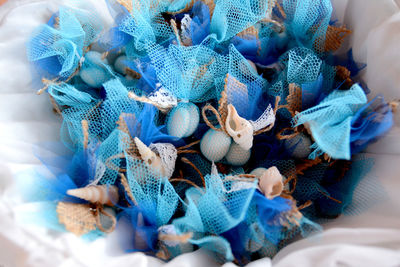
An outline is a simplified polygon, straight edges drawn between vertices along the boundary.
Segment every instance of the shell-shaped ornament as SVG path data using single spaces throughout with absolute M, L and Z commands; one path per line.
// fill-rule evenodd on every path
M 228 114 L 226 119 L 225 126 L 226 130 L 236 143 L 241 146 L 244 150 L 248 150 L 252 147 L 253 143 L 253 136 L 254 130 L 252 124 L 247 120 L 239 116 L 235 107 L 230 103 L 227 108 L 228 108 Z
M 119 197 L 118 192 L 118 187 L 111 185 L 92 185 L 81 188 L 67 190 L 67 194 L 87 201 L 93 203 L 103 204 L 111 206 L 115 205 L 118 201 Z
M 263 168 L 258 168 L 252 171 L 251 173 L 259 178 L 259 187 L 260 191 L 264 194 L 266 198 L 271 199 L 275 198 L 281 194 L 284 188 L 284 186 L 283 182 L 284 178 L 280 173 L 278 169 L 274 166 L 267 169 Z
M 163 176 L 167 176 L 167 171 L 164 169 L 161 158 L 153 151 L 140 140 L 139 138 L 135 137 L 134 140 L 137 147 L 140 155 L 143 161 L 151 168 Z

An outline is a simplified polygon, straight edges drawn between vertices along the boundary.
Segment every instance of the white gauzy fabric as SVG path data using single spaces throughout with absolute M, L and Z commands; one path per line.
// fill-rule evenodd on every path
M 112 234 L 106 238 L 90 243 L 85 242 L 71 234 L 56 234 L 42 228 L 37 228 L 19 220 L 19 211 L 32 209 L 33 207 L 21 204 L 13 176 L 22 170 L 41 165 L 32 153 L 33 149 L 41 149 L 39 143 L 59 139 L 60 122 L 51 110 L 51 105 L 45 96 L 37 96 L 30 86 L 30 72 L 25 53 L 25 44 L 33 29 L 41 23 L 45 22 L 61 3 L 82 4 L 86 2 L 93 5 L 106 23 L 111 21 L 104 0 L 89 0 L 83 1 L 69 0 L 8 0 L 0 9 L 0 266 L 9 267 L 46 267 L 107 266 L 111 267 L 130 266 L 140 267 L 161 266 L 163 263 L 157 259 L 139 253 L 123 254 L 116 242 L 117 236 Z M 380 187 L 369 189 L 373 195 L 375 191 L 383 190 L 385 198 L 379 200 L 368 209 L 355 216 L 343 216 L 326 225 L 324 233 L 320 236 L 296 242 L 281 250 L 273 260 L 265 258 L 251 263 L 248 267 L 325 266 L 400 266 L 400 178 L 400 117 L 397 113 L 395 127 L 387 136 L 368 148 L 369 156 L 374 157 L 377 161 L 374 171 L 365 179 L 376 180 Z M 354 31 L 344 49 L 352 47 L 356 61 L 367 63 L 368 67 L 360 75 L 374 94 L 381 93 L 388 99 L 400 99 L 400 52 L 398 45 L 400 38 L 400 15 L 399 0 L 332 0 L 336 10 L 336 17 Z M 198 251 L 178 257 L 165 266 L 215 266 L 212 260 Z M 229 262 L 226 267 L 236 266 Z

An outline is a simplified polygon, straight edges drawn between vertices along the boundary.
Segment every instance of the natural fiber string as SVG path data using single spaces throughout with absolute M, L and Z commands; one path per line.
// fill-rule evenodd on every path
M 116 219 L 115 217 L 104 210 L 102 205 L 97 205 L 94 211 L 93 211 L 96 221 L 96 225 L 98 229 L 105 233 L 110 233 L 114 231 L 116 227 Z M 112 224 L 110 228 L 106 229 L 105 229 L 101 223 L 100 216 L 100 214 L 102 214 L 112 220 Z
M 319 158 L 317 158 L 313 160 L 303 160 L 303 163 L 296 165 L 296 174 L 300 175 L 304 175 L 304 171 L 321 163 L 323 161 Z
M 82 120 L 81 122 L 83 134 L 83 146 L 85 150 L 86 150 L 88 146 L 89 136 L 89 128 L 88 121 L 86 120 Z
M 163 241 L 176 242 L 182 243 L 186 243 L 193 237 L 193 233 L 191 232 L 180 235 L 166 234 L 161 234 L 161 232 L 158 236 L 159 240 Z
M 205 187 L 206 187 L 206 183 L 203 175 L 199 169 L 188 159 L 186 157 L 182 157 L 181 160 L 182 162 L 187 164 L 191 166 L 199 175 L 201 179 L 204 186 Z
M 310 200 L 307 201 L 303 204 L 297 207 L 298 210 L 301 210 L 306 208 L 312 205 L 314 203 Z
M 177 26 L 175 20 L 171 19 L 170 22 L 170 24 L 172 28 L 176 38 L 179 46 L 182 46 L 182 41 L 180 37 L 179 32 L 177 28 Z
M 286 140 L 291 139 L 295 137 L 299 134 L 301 133 L 299 132 L 298 131 L 298 127 L 293 128 L 295 129 L 291 128 L 284 128 L 281 130 L 276 134 L 276 138 L 279 140 Z M 284 132 L 289 130 L 294 130 L 294 133 L 287 135 L 283 135 Z
M 226 130 L 221 118 L 221 117 L 218 112 L 212 105 L 208 104 L 204 106 L 202 110 L 202 115 L 203 119 L 208 126 L 212 129 L 216 131 L 226 132 Z M 221 127 L 222 128 L 217 128 L 209 121 L 207 116 L 206 113 L 207 111 L 211 111 L 216 117 L 217 120 Z
M 281 5 L 280 5 L 278 1 L 276 1 L 276 6 L 278 9 L 282 17 L 286 20 L 287 17 L 285 12 L 284 11 L 284 10 Z
M 127 75 L 133 78 L 134 79 L 140 79 L 142 77 L 141 74 L 132 69 L 128 67 L 124 67 L 126 68 L 124 69 Z
M 117 159 L 122 159 L 126 158 L 124 153 L 122 151 L 121 153 L 111 156 L 108 158 L 106 160 L 104 164 L 110 169 L 115 171 L 120 172 L 126 173 L 126 168 L 121 168 L 113 163 L 112 160 Z
M 54 80 L 49 80 L 45 78 L 42 78 L 42 83 L 46 85 L 45 86 L 39 90 L 37 92 L 38 95 L 40 95 L 45 91 L 46 91 L 51 84 L 55 84 L 68 83 L 75 75 L 79 73 L 81 66 L 79 63 L 78 66 L 75 70 L 65 81 L 61 81 L 58 79 L 60 79 L 59 77 L 52 79 Z M 92 49 L 90 44 L 83 52 L 83 54 L 81 58 L 84 58 L 85 54 Z
M 56 113 L 62 117 L 63 117 L 63 115 L 60 109 L 53 96 L 49 94 L 50 101 L 53 107 L 53 109 Z
M 131 201 L 137 206 L 138 204 L 135 198 L 134 197 L 129 185 L 128 181 L 126 177 L 123 173 L 119 173 L 121 181 L 121 183 L 123 187 Z
M 183 178 L 172 178 L 168 180 L 172 183 L 173 182 L 184 182 L 200 190 L 202 190 L 202 188 L 197 185 L 193 182 L 187 179 Z
M 323 195 L 329 199 L 340 204 L 342 204 L 342 201 L 336 199 L 330 196 L 324 192 L 319 188 L 317 186 L 317 190 Z

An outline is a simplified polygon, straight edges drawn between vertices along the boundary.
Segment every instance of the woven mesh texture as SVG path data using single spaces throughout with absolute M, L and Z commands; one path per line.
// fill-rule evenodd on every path
M 36 70 L 40 79 L 44 78 L 51 79 L 57 77 L 65 79 L 71 76 L 77 68 L 80 60 L 88 46 L 95 40 L 102 29 L 102 25 L 98 21 L 96 14 L 78 9 L 74 9 L 63 7 L 59 10 L 54 25 L 43 25 L 36 29 L 27 45 L 27 54 L 30 61 L 34 62 Z
M 115 23 L 110 28 L 103 30 L 98 16 L 92 12 L 63 7 L 46 24 L 39 27 L 28 42 L 27 55 L 38 75 L 39 93 L 48 92 L 55 111 L 62 117 L 61 140 L 74 154 L 68 155 L 39 157 L 54 176 L 50 178 L 36 172 L 24 185 L 35 189 L 24 193 L 26 198 L 45 210 L 39 214 L 54 229 L 71 231 L 91 239 L 102 235 L 97 219 L 107 220 L 106 216 L 95 217 L 105 208 L 99 203 L 91 203 L 66 195 L 67 190 L 94 185 L 112 185 L 119 190 L 119 202 L 107 208 L 118 217 L 117 227 L 123 230 L 123 247 L 128 251 L 141 251 L 166 260 L 201 247 L 209 252 L 221 263 L 231 261 L 243 265 L 259 257 L 272 257 L 281 249 L 299 236 L 307 236 L 321 228 L 309 219 L 322 222 L 345 213 L 354 214 L 362 211 L 351 204 L 357 186 L 373 165 L 368 159 L 354 157 L 371 142 L 388 131 L 394 122 L 391 108 L 380 95 L 368 103 L 365 90 L 353 80 L 363 65 L 354 62 L 351 51 L 342 57 L 334 54 L 350 31 L 331 21 L 332 7 L 329 0 L 175 0 L 108 0 L 107 4 Z M 265 196 L 265 180 L 258 185 L 260 177 L 249 175 L 254 169 L 275 167 L 280 171 L 284 188 L 282 194 L 271 199 Z M 356 201 L 366 203 L 372 186 L 365 180 L 366 186 L 358 191 Z
M 315 152 L 309 156 L 313 158 L 319 153 L 323 152 L 328 154 L 332 157 L 338 159 L 350 159 L 351 155 L 350 150 L 350 134 L 351 120 L 354 115 L 367 100 L 364 92 L 359 85 L 354 85 L 352 88 L 346 91 L 334 91 L 318 105 L 299 114 L 294 120 L 294 125 L 300 125 L 306 123 L 308 123 L 316 144 L 313 148 L 317 148 Z

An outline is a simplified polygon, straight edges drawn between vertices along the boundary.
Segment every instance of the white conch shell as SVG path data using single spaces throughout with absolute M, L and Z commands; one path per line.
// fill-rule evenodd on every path
M 235 107 L 230 103 L 227 108 L 228 108 L 228 113 L 225 124 L 225 128 L 228 133 L 234 140 L 237 144 L 241 146 L 244 150 L 248 150 L 252 147 L 253 143 L 253 136 L 254 130 L 252 125 L 249 121 L 245 119 L 240 117 L 237 112 Z
M 139 138 L 135 137 L 134 140 L 142 159 L 148 166 L 157 171 L 163 176 L 164 176 L 168 175 L 162 164 L 162 161 L 160 157 L 141 141 Z
M 251 174 L 256 175 L 259 179 L 259 187 L 260 191 L 264 194 L 266 198 L 271 199 L 272 199 L 278 196 L 282 193 L 284 186 L 283 181 L 284 177 L 280 174 L 279 170 L 274 166 L 268 169 L 262 168 L 258 168 L 252 171 Z
M 118 192 L 118 187 L 111 185 L 92 185 L 81 188 L 67 190 L 67 194 L 78 198 L 86 200 L 92 203 L 106 204 L 107 205 L 112 206 L 118 201 L 119 197 Z

